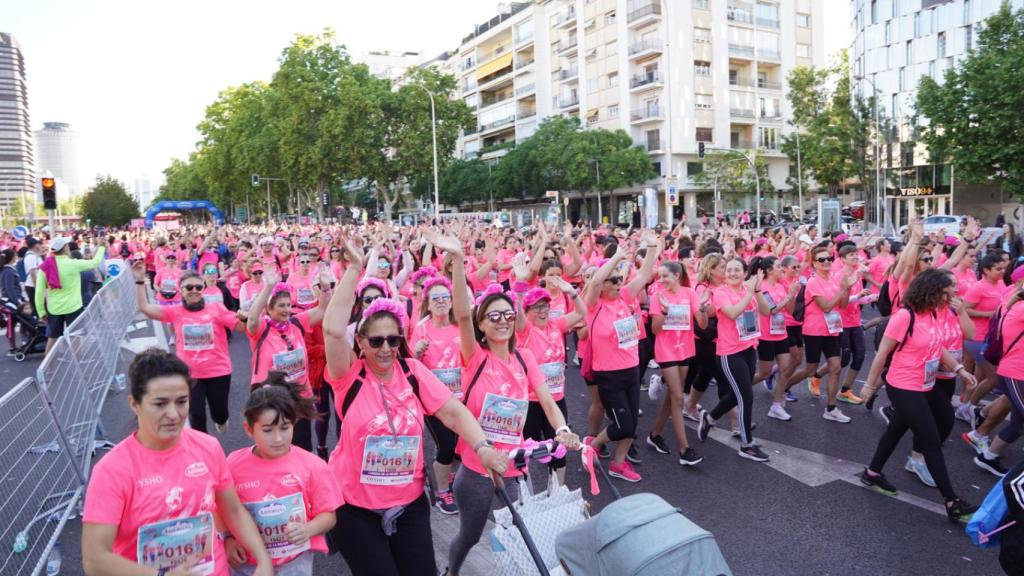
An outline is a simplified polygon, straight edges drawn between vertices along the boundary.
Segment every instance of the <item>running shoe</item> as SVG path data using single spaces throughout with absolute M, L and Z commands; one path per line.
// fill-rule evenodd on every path
M 796 402 L 798 401 L 798 397 L 793 394 L 792 391 L 786 391 L 785 396 L 785 397 L 786 402 Z
M 985 450 L 987 450 L 989 446 L 989 439 L 985 436 L 978 434 L 973 431 L 969 432 L 966 432 L 961 435 L 962 440 L 969 445 L 975 450 L 977 454 L 983 454 Z
M 810 393 L 813 397 L 820 397 L 820 388 L 821 380 L 818 376 L 814 376 L 809 380 L 808 385 L 808 389 Z
M 895 411 L 892 405 L 887 405 L 879 408 L 879 413 L 886 423 L 888 425 L 893 416 Z
M 609 476 L 616 477 L 631 482 L 639 482 L 642 478 L 640 474 L 635 471 L 629 461 L 623 461 L 620 466 L 613 463 L 609 465 Z
M 652 370 L 660 368 L 656 360 L 653 359 L 648 362 L 647 368 Z
M 948 519 L 953 523 L 965 523 L 969 521 L 978 508 L 965 502 L 958 498 L 956 498 L 951 501 L 947 502 L 946 509 Z
M 774 370 L 762 383 L 765 389 L 770 392 L 773 391 L 776 381 L 776 374 Z
M 699 441 L 706 441 L 708 437 L 713 424 L 711 421 L 710 413 L 706 410 L 701 410 L 700 415 L 700 420 L 697 432 Z
M 784 408 L 782 405 L 772 403 L 768 413 L 768 417 L 778 419 L 784 421 L 790 421 L 792 417 Z
M 865 469 L 860 476 L 861 484 L 867 487 L 873 488 L 881 493 L 891 496 L 895 496 L 899 493 L 896 487 L 889 482 L 885 477 L 884 474 L 873 475 L 869 474 L 866 468 Z
M 973 416 L 972 405 L 964 402 L 959 404 L 954 410 L 955 418 L 968 423 L 973 423 Z
M 222 435 L 226 433 L 228 429 L 228 421 L 225 421 L 223 424 L 215 423 L 215 426 L 218 432 Z
M 641 386 L 641 391 L 646 390 L 650 399 L 655 402 L 661 400 L 665 392 L 665 386 L 662 377 L 658 374 L 652 374 L 649 379 L 647 384 Z
M 741 432 L 740 428 L 736 427 L 731 429 L 731 434 L 733 438 L 738 438 L 741 436 Z M 756 422 L 751 422 L 751 431 L 756 430 L 757 426 Z
M 925 462 L 916 460 L 912 457 L 908 457 L 904 467 L 906 471 L 916 474 L 922 483 L 935 489 L 936 485 Z
M 830 410 L 824 411 L 823 417 L 824 419 L 841 423 L 849 423 L 852 419 L 844 414 L 837 407 Z
M 704 458 L 698 455 L 693 448 L 688 448 L 679 455 L 679 461 L 680 465 L 691 466 L 701 463 Z
M 443 490 L 435 493 L 435 504 L 441 513 L 448 515 L 453 515 L 458 513 L 458 508 L 454 500 L 453 494 L 451 490 Z
M 768 455 L 761 450 L 759 446 L 755 445 L 749 445 L 751 446 L 741 447 L 737 454 L 741 457 L 758 462 L 767 462 L 769 459 Z
M 630 446 L 627 453 L 626 458 L 629 462 L 636 464 L 642 464 L 642 458 L 639 453 L 636 447 L 636 443 L 634 441 Z
M 837 395 L 837 400 L 850 404 L 859 405 L 864 401 L 851 390 L 853 389 L 848 389 L 848 390 L 841 392 Z
M 601 448 L 598 452 L 598 457 L 601 459 L 606 459 L 606 460 L 611 458 L 611 453 L 609 449 L 607 444 L 601 446 Z
M 661 454 L 669 454 L 670 452 L 669 448 L 664 438 L 660 435 L 649 434 L 645 442 L 656 451 Z
M 1007 469 L 1002 465 L 999 456 L 990 459 L 986 457 L 984 453 L 979 453 L 974 459 L 974 463 L 979 467 L 999 477 L 1005 476 Z
M 695 422 L 700 422 L 700 408 L 698 404 L 698 408 L 690 411 L 684 408 L 682 412 L 684 419 L 689 420 Z
M 976 431 L 985 421 L 985 415 L 982 414 L 982 406 L 974 406 L 973 412 L 972 431 Z

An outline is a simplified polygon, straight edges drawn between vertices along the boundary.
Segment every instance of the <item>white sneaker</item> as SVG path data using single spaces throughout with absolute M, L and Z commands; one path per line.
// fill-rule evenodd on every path
M 665 388 L 662 377 L 657 374 L 652 374 L 649 380 L 648 390 L 648 395 L 651 400 L 655 402 L 662 400 L 664 394 Z
M 216 424 L 215 422 L 215 427 L 218 432 L 218 433 L 223 434 L 222 435 L 226 433 L 228 429 L 228 423 L 226 420 L 224 424 Z
M 842 413 L 838 407 L 827 411 L 823 414 L 823 418 L 827 420 L 843 423 L 849 423 L 851 420 L 851 418 Z
M 784 421 L 788 421 L 792 419 L 792 416 L 780 405 L 776 404 L 772 404 L 770 408 L 768 413 L 768 417 L 778 419 Z
M 955 418 L 971 424 L 974 420 L 973 411 L 973 406 L 968 403 L 961 403 L 954 410 Z
M 647 364 L 648 369 L 658 369 L 659 367 L 657 361 L 653 359 L 649 361 L 648 366 Z

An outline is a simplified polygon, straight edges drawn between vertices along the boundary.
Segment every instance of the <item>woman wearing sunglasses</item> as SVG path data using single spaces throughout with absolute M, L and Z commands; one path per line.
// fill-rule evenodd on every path
M 335 389 L 335 409 L 344 416 L 343 438 L 331 456 L 330 467 L 339 482 L 346 504 L 337 510 L 338 522 L 329 535 L 354 575 L 411 576 L 435 576 L 437 572 L 431 531 L 429 505 L 424 492 L 425 476 L 423 468 L 424 415 L 433 415 L 474 449 L 473 458 L 479 473 L 500 478 L 507 468 L 507 457 L 488 444 L 483 430 L 467 409 L 431 371 L 410 356 L 406 339 L 407 322 L 402 305 L 396 300 L 377 299 L 365 308 L 359 317 L 355 348 L 349 345 L 345 329 L 354 306 L 355 286 L 363 264 L 352 246 L 347 248 L 351 264 L 327 310 L 324 331 L 328 362 L 327 381 Z M 469 458 L 467 453 L 462 454 L 465 463 Z
M 264 265 L 258 260 L 254 259 L 247 261 L 243 269 L 247 275 L 247 279 L 242 284 L 239 290 L 239 305 L 238 316 L 243 322 L 247 320 L 251 305 L 255 298 L 263 288 L 263 283 Z
M 294 315 L 290 285 L 281 282 L 275 271 L 267 271 L 264 275 L 264 286 L 253 302 L 246 324 L 246 330 L 252 350 L 252 382 L 264 381 L 271 370 L 286 372 L 288 380 L 303 387 L 303 397 L 312 397 L 313 393 L 310 381 L 310 368 L 305 336 L 321 323 L 331 292 L 329 288 L 320 290 L 318 307 L 301 311 Z M 293 444 L 312 452 L 311 423 L 305 419 L 300 419 L 294 426 Z M 329 279 L 321 274 L 321 285 L 329 286 Z
M 176 353 L 190 369 L 193 380 L 190 390 L 189 417 L 191 428 L 207 433 L 207 406 L 218 431 L 222 434 L 226 432 L 230 412 L 229 401 L 232 367 L 226 332 L 239 328 L 241 324 L 235 314 L 227 310 L 220 302 L 206 303 L 203 294 L 206 286 L 202 277 L 192 271 L 186 271 L 181 274 L 180 289 L 183 296 L 180 304 L 162 306 L 150 303 L 145 286 L 145 264 L 139 259 L 132 268 L 136 283 L 136 300 L 138 308 L 148 318 L 172 325 L 175 333 Z
M 161 305 L 171 305 L 180 303 L 181 299 L 181 295 L 178 289 L 182 276 L 183 271 L 179 265 L 177 255 L 172 249 L 164 253 L 164 266 L 157 271 L 153 281 L 155 286 L 157 303 Z

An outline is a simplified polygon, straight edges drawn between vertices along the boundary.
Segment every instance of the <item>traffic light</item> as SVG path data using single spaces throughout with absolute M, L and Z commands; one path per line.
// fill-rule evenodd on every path
M 705 156 L 705 143 L 703 142 L 699 142 L 698 145 L 698 154 L 699 158 L 703 159 Z
M 253 174 L 251 178 L 252 178 L 252 186 L 255 187 L 259 187 L 260 183 L 260 179 L 259 175 L 255 174 Z
M 50 177 L 45 177 L 41 179 L 43 198 L 44 209 L 51 210 L 57 210 L 57 205 L 56 186 L 55 179 Z

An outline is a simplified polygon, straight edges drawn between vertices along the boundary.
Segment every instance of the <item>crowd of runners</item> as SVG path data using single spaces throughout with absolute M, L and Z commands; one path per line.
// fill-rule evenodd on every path
M 340 552 L 353 574 L 436 575 L 438 564 L 455 576 L 484 530 L 497 483 L 516 484 L 506 452 L 528 439 L 555 439 L 572 451 L 586 445 L 608 459 L 610 476 L 640 483 L 638 442 L 689 467 L 702 464 L 699 446 L 717 426 L 739 437 L 738 456 L 759 463 L 770 459 L 754 438 L 753 413 L 794 424 L 786 405 L 808 395 L 824 398 L 822 417 L 840 427 L 858 416 L 855 405 L 878 409 L 887 422 L 861 483 L 892 495 L 897 491 L 884 475 L 884 466 L 908 430 L 914 442 L 903 466 L 938 491 L 951 521 L 964 521 L 976 508 L 958 497 L 941 449 L 959 417 L 971 426 L 961 437 L 976 450 L 975 464 L 997 476 L 1006 473 L 999 456 L 1019 437 L 1024 419 L 1024 331 L 1024 258 L 1011 224 L 997 237 L 985 236 L 970 218 L 957 229 L 929 235 L 914 221 L 902 240 L 818 233 L 814 226 L 760 231 L 727 227 L 642 230 L 539 225 L 522 229 L 458 222 L 410 227 L 321 225 L 190 227 L 174 232 L 137 231 L 13 241 L 0 252 L 2 297 L 47 319 L 56 339 L 84 302 L 55 290 L 81 290 L 103 278 L 90 270 L 106 256 L 129 261 L 140 312 L 173 328 L 173 353 L 151 350 L 137 355 L 129 369 L 130 401 L 139 429 L 96 463 L 84 500 L 83 561 L 87 574 L 311 574 L 313 553 Z M 587 422 L 567 422 L 566 371 L 578 367 L 590 393 Z M 430 506 L 460 519 L 446 558 L 434 558 Z M 648 383 L 664 396 L 650 431 L 638 429 L 639 396 Z M 226 456 L 218 438 L 230 425 L 243 427 L 253 444 Z M 248 370 L 251 386 L 245 406 L 229 405 L 230 380 Z M 249 366 L 231 362 L 229 339 L 247 338 L 252 353 Z M 771 404 L 755 404 L 754 386 L 770 390 Z M 93 260 L 73 260 L 71 250 L 93 249 Z M 548 464 L 563 479 L 565 458 Z M 868 345 L 877 349 L 872 364 L 864 365 Z

